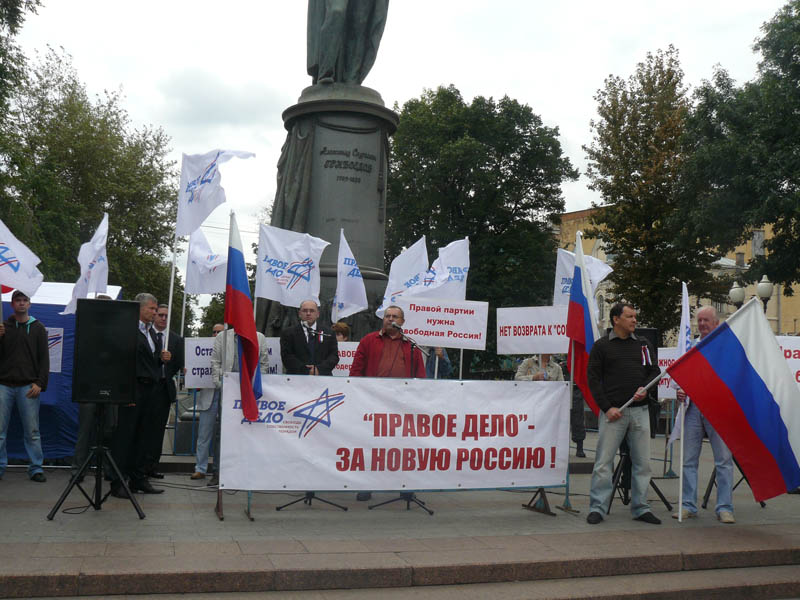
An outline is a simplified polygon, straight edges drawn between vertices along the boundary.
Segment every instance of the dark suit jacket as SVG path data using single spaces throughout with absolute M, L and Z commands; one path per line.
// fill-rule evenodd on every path
M 160 375 L 160 361 L 155 353 L 151 348 L 147 337 L 139 330 L 137 337 L 136 374 L 138 378 L 143 378 L 155 381 L 159 379 Z
M 169 336 L 168 349 L 172 356 L 168 363 L 163 363 L 165 367 L 164 371 L 167 381 L 167 386 L 170 402 L 175 402 L 177 394 L 177 390 L 174 378 L 184 367 L 184 342 L 183 338 L 170 330 Z M 158 356 L 159 366 L 159 372 L 161 363 L 160 356 Z M 158 331 L 153 328 L 153 332 L 157 335 Z
M 304 330 L 299 324 L 282 331 L 280 337 L 281 356 L 285 370 L 290 374 L 308 374 L 307 363 L 316 365 L 321 375 L 332 375 L 332 371 L 338 362 L 338 346 L 335 336 L 331 330 L 322 328 L 317 322 L 317 329 L 325 334 L 320 342 L 318 336 L 315 345 L 313 360 L 310 353 Z

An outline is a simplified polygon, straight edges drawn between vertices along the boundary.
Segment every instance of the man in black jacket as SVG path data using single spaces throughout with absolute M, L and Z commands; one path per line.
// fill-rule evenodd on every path
M 148 422 L 149 431 L 148 450 L 146 456 L 148 477 L 163 479 L 164 475 L 156 470 L 162 453 L 165 430 L 171 407 L 176 402 L 177 392 L 175 377 L 184 367 L 184 343 L 183 338 L 170 330 L 167 349 L 170 356 L 170 361 L 160 360 L 159 377 L 155 385 L 153 397 L 153 406 L 154 418 Z M 157 309 L 151 334 L 155 339 L 157 352 L 159 356 L 164 347 L 168 323 L 168 305 L 160 304 Z
M 24 431 L 24 445 L 30 461 L 27 474 L 33 482 L 46 482 L 42 467 L 43 455 L 39 427 L 39 413 L 40 393 L 46 390 L 49 376 L 49 355 L 47 331 L 40 321 L 29 315 L 30 298 L 19 289 L 12 294 L 13 314 L 0 327 L 0 479 L 5 472 L 7 465 L 6 437 L 13 407 L 17 405 Z
M 140 312 L 138 327 L 136 357 L 136 375 L 137 381 L 136 400 L 134 404 L 119 407 L 117 427 L 112 446 L 112 456 L 124 476 L 130 479 L 130 490 L 153 494 L 161 493 L 165 490 L 154 488 L 147 479 L 148 466 L 146 459 L 149 424 L 154 417 L 154 392 L 156 383 L 160 377 L 161 357 L 166 363 L 171 358 L 167 350 L 162 350 L 159 356 L 154 338 L 151 334 L 152 324 L 157 308 L 157 300 L 152 294 L 140 293 L 134 299 L 139 302 Z M 119 480 L 112 481 L 111 494 L 117 497 L 127 497 L 127 493 Z
M 280 336 L 281 356 L 284 367 L 289 374 L 308 375 L 332 375 L 332 371 L 338 362 L 338 347 L 335 335 L 328 329 L 324 329 L 318 324 L 319 308 L 314 300 L 306 300 L 301 303 L 298 313 L 300 324 L 283 330 Z
M 631 513 L 634 519 L 657 525 L 661 521 L 652 513 L 647 502 L 647 492 L 651 477 L 650 464 L 650 425 L 647 392 L 643 387 L 661 372 L 655 361 L 655 350 L 645 338 L 636 336 L 636 311 L 631 305 L 618 303 L 613 306 L 609 314 L 613 325 L 612 331 L 595 342 L 590 352 L 587 370 L 589 388 L 602 414 L 598 418 L 599 435 L 590 491 L 590 511 L 586 521 L 591 524 L 600 523 L 607 512 L 612 490 L 612 463 L 623 439 L 627 439 L 632 463 Z M 621 407 L 632 398 L 634 402 L 622 411 Z

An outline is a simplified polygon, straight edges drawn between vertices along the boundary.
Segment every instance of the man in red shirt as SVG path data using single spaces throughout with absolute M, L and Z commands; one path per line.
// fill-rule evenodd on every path
M 413 348 L 413 359 L 411 343 L 402 337 L 402 326 L 404 322 L 404 313 L 400 307 L 392 305 L 385 310 L 382 329 L 367 335 L 360 341 L 354 360 L 349 372 L 350 376 L 384 377 L 397 378 L 425 378 L 426 374 L 424 361 L 418 348 Z

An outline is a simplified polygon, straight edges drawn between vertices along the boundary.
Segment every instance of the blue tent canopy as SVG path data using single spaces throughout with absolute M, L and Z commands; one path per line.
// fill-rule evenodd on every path
M 51 369 L 47 390 L 40 396 L 40 429 L 44 459 L 58 459 L 72 456 L 77 438 L 78 424 L 78 405 L 72 402 L 72 385 L 75 319 L 75 314 L 60 315 L 71 298 L 74 284 L 64 283 L 44 282 L 31 300 L 30 314 L 43 323 L 48 329 L 49 344 L 51 352 Z M 7 438 L 7 449 L 9 458 L 26 459 L 27 455 L 24 448 L 21 422 L 15 408 L 12 415 Z M 13 312 L 10 305 L 11 292 L 2 295 L 4 321 Z M 107 295 L 119 300 L 121 293 L 121 286 L 108 286 Z M 60 355 L 60 365 L 54 359 Z

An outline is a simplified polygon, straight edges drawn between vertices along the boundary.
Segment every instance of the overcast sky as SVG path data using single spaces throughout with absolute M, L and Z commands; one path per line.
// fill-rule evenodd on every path
M 256 159 L 230 161 L 221 168 L 229 202 L 213 212 L 207 224 L 223 229 L 203 228 L 215 250 L 223 250 L 227 243 L 228 212 L 235 209 L 245 244 L 257 240 L 255 214 L 271 203 L 275 192 L 276 165 L 285 136 L 281 113 L 295 102 L 303 88 L 311 83 L 306 71 L 306 2 L 302 0 L 227 0 L 221 3 L 202 0 L 43 0 L 45 6 L 27 20 L 18 40 L 29 57 L 59 45 L 72 55 L 74 65 L 91 93 L 122 89 L 125 107 L 135 124 L 161 126 L 172 139 L 173 157 L 180 165 L 180 156 L 222 148 L 256 152 Z M 388 107 L 418 96 L 426 89 L 453 83 L 468 101 L 477 94 L 497 98 L 507 95 L 532 107 L 548 126 L 558 126 L 564 151 L 576 167 L 585 171 L 585 155 L 581 146 L 591 142 L 589 123 L 597 111 L 593 96 L 609 74 L 628 77 L 647 53 L 672 44 L 679 49 L 687 85 L 695 86 L 712 75 L 714 65 L 723 65 L 739 83 L 753 79 L 759 57 L 751 50 L 763 24 L 786 2 L 782 0 L 625 0 L 548 2 L 533 0 L 392 0 L 377 60 L 364 84 L 379 91 Z M 587 189 L 584 177 L 563 187 L 567 210 L 586 209 L 597 197 Z

